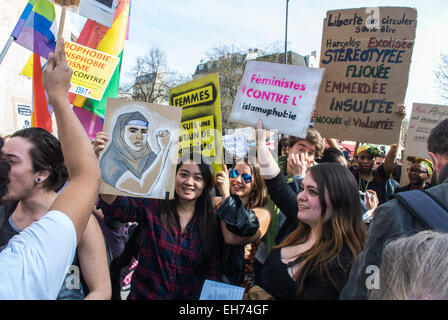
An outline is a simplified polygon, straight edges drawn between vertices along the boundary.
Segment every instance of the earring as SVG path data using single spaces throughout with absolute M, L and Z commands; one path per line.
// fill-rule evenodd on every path
M 38 176 L 35 180 L 36 183 L 40 183 L 41 181 L 41 180 Z

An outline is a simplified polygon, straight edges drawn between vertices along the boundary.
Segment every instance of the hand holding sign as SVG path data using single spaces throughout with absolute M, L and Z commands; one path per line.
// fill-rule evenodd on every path
M 218 190 L 222 197 L 223 201 L 230 196 L 230 181 L 228 172 L 227 167 L 224 162 L 223 167 L 223 171 L 218 172 L 216 175 L 216 185 Z
M 107 132 L 101 131 L 96 134 L 96 138 L 94 139 L 93 144 L 94 150 L 97 157 L 99 159 L 101 153 L 104 149 L 106 145 L 106 144 L 109 140 L 109 136 L 108 138 Z
M 263 129 L 263 124 L 262 120 L 258 120 L 256 133 L 257 155 L 257 159 L 260 166 L 260 172 L 264 179 L 271 179 L 275 177 L 280 173 L 280 169 L 277 163 L 269 149 L 266 144 L 266 130 Z

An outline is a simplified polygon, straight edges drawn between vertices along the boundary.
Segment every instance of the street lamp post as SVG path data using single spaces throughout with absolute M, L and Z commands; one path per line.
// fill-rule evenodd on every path
M 285 35 L 285 54 L 284 63 L 287 64 L 287 38 L 288 22 L 288 8 L 289 0 L 286 0 L 286 18 Z

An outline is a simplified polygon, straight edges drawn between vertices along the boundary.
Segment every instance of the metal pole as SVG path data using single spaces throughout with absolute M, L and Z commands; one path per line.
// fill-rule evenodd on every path
M 285 56 L 284 63 L 287 64 L 287 38 L 288 22 L 288 8 L 289 0 L 286 0 L 286 18 L 285 35 Z
M 10 36 L 0 55 L 0 64 L 1 64 L 3 60 L 6 55 L 7 51 L 8 51 L 11 44 L 14 40 L 14 37 L 12 36 Z

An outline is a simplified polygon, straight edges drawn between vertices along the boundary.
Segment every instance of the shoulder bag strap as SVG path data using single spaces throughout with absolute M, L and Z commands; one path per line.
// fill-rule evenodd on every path
M 421 222 L 428 227 L 437 231 L 448 232 L 448 211 L 430 195 L 426 192 L 419 190 L 411 190 L 413 191 L 402 192 L 395 194 L 396 197 L 403 206 Z

